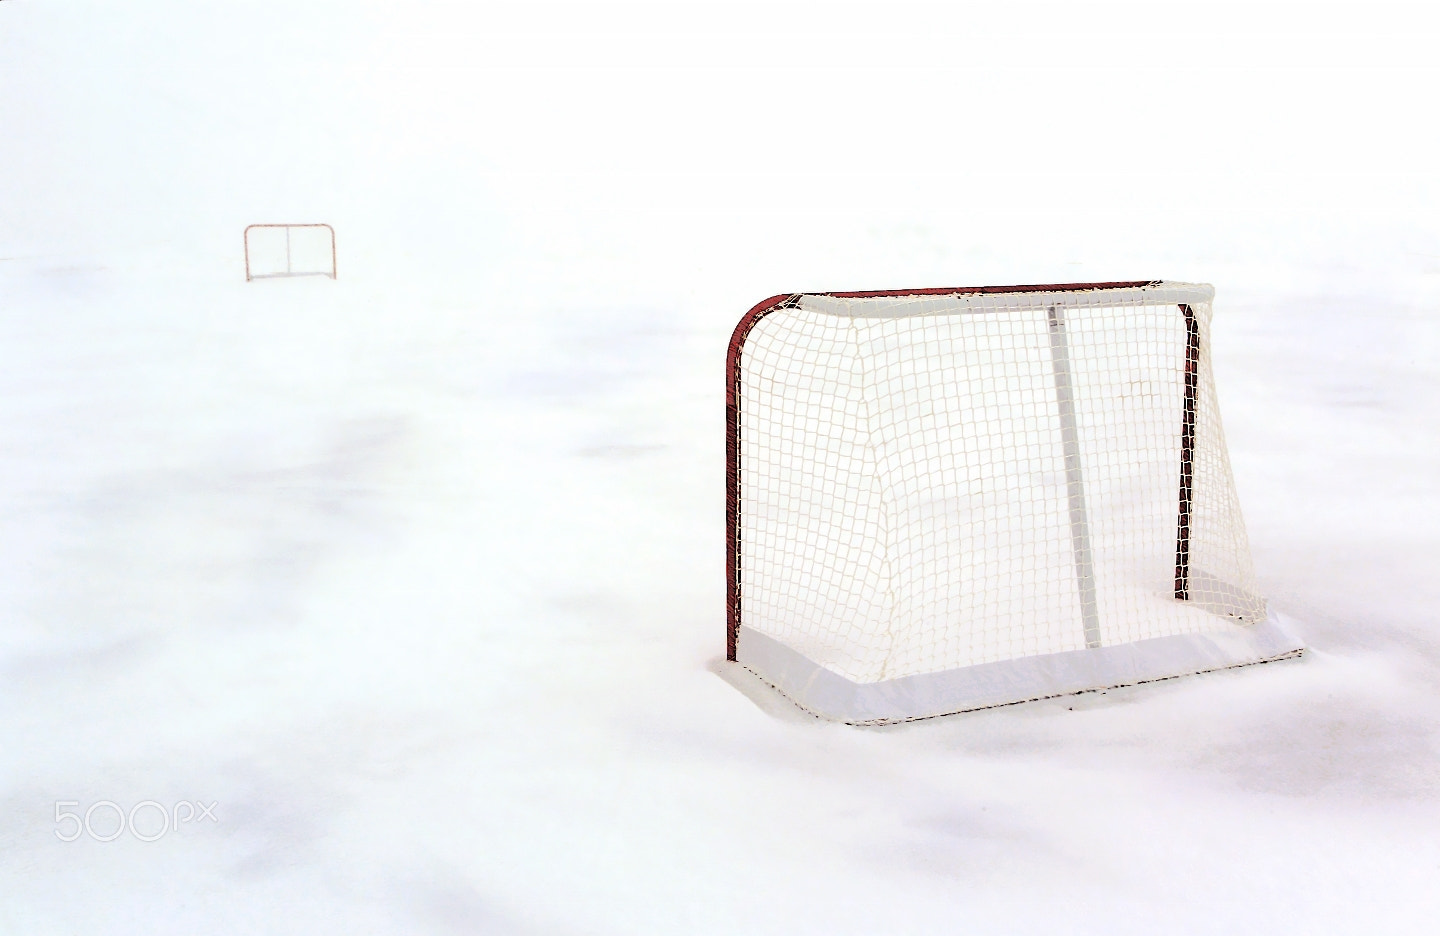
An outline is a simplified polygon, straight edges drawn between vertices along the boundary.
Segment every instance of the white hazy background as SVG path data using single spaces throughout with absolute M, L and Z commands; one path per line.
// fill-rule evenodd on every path
M 553 4 L 3 0 L 0 4 L 0 932 L 7 934 L 1432 933 L 1440 898 L 1440 91 L 1436 27 L 1422 4 Z M 1214 359 L 1238 483 L 1264 590 L 1313 649 L 1304 660 L 875 730 L 819 723 L 730 672 L 723 661 L 723 361 L 730 328 L 753 302 L 782 291 L 1147 278 L 1207 281 L 1218 287 Z M 267 221 L 329 221 L 338 231 L 339 279 L 243 281 L 242 228 Z M 217 820 L 185 823 L 155 841 L 59 841 L 55 803 L 214 801 Z

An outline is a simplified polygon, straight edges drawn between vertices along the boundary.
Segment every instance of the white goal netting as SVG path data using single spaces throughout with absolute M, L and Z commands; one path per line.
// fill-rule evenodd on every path
M 732 467 L 739 490 L 732 490 L 732 627 L 766 635 L 847 681 L 871 683 L 1004 661 L 1225 629 L 1264 619 L 1222 432 L 1209 358 L 1210 288 L 1156 282 L 1108 289 L 854 297 L 795 295 L 752 322 L 732 353 Z

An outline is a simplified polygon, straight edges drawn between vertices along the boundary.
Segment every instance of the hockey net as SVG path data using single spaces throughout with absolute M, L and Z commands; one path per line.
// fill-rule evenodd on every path
M 321 276 L 336 279 L 336 257 L 334 228 L 321 222 L 300 224 L 252 224 L 244 229 L 244 248 L 247 280 L 284 277 Z
M 1299 650 L 1276 632 L 1248 628 L 1265 620 L 1224 441 L 1209 358 L 1210 287 L 1139 283 L 778 297 L 756 307 L 735 331 L 729 365 L 730 545 L 729 653 L 807 707 L 853 721 L 899 720 L 1272 658 Z

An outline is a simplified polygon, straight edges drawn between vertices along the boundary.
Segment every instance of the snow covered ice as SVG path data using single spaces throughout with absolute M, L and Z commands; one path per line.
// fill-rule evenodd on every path
M 1411 8 L 0 2 L 0 933 L 1428 933 L 1440 906 L 1440 133 L 1430 27 Z M 887 728 L 857 729 L 812 719 L 724 664 L 723 362 L 730 329 L 755 300 L 793 291 L 1161 277 L 1216 284 L 1214 362 L 1226 431 L 1258 575 L 1310 652 L 1300 660 Z M 329 222 L 337 231 L 338 277 L 245 282 L 240 232 L 251 222 Z M 149 842 L 92 812 L 92 836 L 56 814 L 214 804 Z

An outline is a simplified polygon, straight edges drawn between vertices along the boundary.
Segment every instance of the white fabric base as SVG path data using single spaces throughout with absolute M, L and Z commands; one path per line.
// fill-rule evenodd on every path
M 1115 687 L 1298 656 L 1305 648 L 1277 624 L 1272 617 L 1255 625 L 1238 624 L 1222 631 L 1155 638 L 1127 644 L 1027 657 L 872 683 L 856 683 L 819 665 L 774 638 L 742 627 L 738 636 L 737 661 L 806 710 L 817 715 L 852 724 L 880 724 L 924 718 L 1088 691 Z

